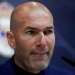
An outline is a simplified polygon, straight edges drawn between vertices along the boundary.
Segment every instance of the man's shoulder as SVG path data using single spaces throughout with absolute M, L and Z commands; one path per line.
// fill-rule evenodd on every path
M 13 62 L 13 57 L 11 58 L 3 64 L 1 66 L 0 64 L 0 69 L 7 67 L 5 68 L 7 68 L 11 66 Z
M 0 73 L 1 75 L 2 66 L 1 64 L 0 67 Z
M 0 75 L 15 75 L 13 74 L 14 72 L 13 66 L 13 62 L 12 58 L 10 59 L 6 62 L 4 64 L 0 65 Z
M 46 75 L 50 75 L 48 74 L 55 75 L 75 75 L 75 73 L 71 72 L 67 70 L 66 70 L 56 67 L 49 65 L 49 66 L 45 71 Z

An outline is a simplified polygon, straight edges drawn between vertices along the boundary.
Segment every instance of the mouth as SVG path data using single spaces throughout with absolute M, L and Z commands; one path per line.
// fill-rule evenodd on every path
M 45 59 L 48 55 L 48 52 L 36 52 L 34 53 L 35 52 L 31 53 L 31 56 L 35 58 L 41 59 Z

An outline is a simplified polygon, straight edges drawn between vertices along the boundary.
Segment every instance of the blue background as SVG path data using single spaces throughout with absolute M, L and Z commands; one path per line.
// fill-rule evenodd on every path
M 55 33 L 56 37 L 56 41 L 55 45 L 54 52 L 51 62 L 51 66 L 52 65 L 65 69 L 75 72 L 75 67 L 74 67 L 68 63 L 61 59 L 61 56 L 65 56 L 73 60 L 75 60 L 75 0 L 5 0 L 8 2 L 13 6 L 15 7 L 22 3 L 29 1 L 37 1 L 42 3 L 49 8 L 53 15 L 54 19 Z M 0 56 L 0 64 L 2 64 L 10 58 L 7 58 Z M 1 3 L 3 0 L 0 0 Z

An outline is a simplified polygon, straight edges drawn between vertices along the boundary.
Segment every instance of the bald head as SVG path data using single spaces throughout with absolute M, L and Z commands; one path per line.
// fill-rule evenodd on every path
M 52 16 L 51 12 L 47 9 L 48 8 L 43 5 L 43 4 L 36 2 L 29 2 L 22 4 L 16 7 L 13 11 L 11 15 L 10 27 L 10 31 L 15 32 L 22 24 L 23 21 L 24 23 L 28 21 L 26 20 L 30 17 L 28 16 L 32 16 L 28 14 L 32 13 L 37 16 L 40 16 L 41 14 L 44 15 L 46 13 L 47 16 L 51 16 L 52 18 Z M 34 17 L 34 16 L 33 15 L 33 17 Z
M 9 45 L 13 48 L 14 48 L 15 51 L 14 60 L 17 65 L 23 69 L 31 73 L 35 73 L 35 74 L 40 72 L 42 70 L 46 68 L 47 68 L 48 65 L 50 61 L 53 51 L 55 40 L 54 29 L 53 22 L 53 18 L 51 12 L 48 10 L 49 9 L 42 4 L 37 2 L 28 2 L 23 4 L 22 4 L 16 7 L 13 11 L 11 15 L 10 29 L 11 30 L 7 32 L 7 36 Z

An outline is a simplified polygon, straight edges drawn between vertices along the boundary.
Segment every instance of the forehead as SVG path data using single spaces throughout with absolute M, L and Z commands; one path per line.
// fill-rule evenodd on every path
M 28 16 L 28 20 L 27 18 L 28 22 L 29 23 L 33 26 L 37 27 L 41 27 L 44 28 L 42 27 L 52 26 L 53 24 L 53 19 L 52 15 L 45 12 L 41 10 L 38 10 L 34 12 L 30 12 Z
M 46 12 L 46 11 L 39 9 L 38 10 L 35 9 L 35 10 L 33 10 L 29 12 L 29 11 L 28 12 L 25 12 L 25 14 L 24 14 L 24 12 L 22 13 L 22 16 L 20 17 L 20 20 L 21 20 L 21 25 L 22 27 L 28 27 L 28 26 L 35 27 L 35 28 L 40 28 L 40 29 L 43 29 L 49 26 L 53 26 L 53 18 L 52 15 L 49 12 Z M 26 15 L 25 14 L 26 14 Z
M 40 9 L 36 10 L 38 9 L 36 9 L 34 10 L 30 12 L 29 11 L 28 18 L 28 19 L 37 20 L 37 19 L 40 20 L 45 20 L 43 19 L 51 20 L 52 22 L 53 18 L 51 14 L 51 13 L 48 12 L 44 10 Z

